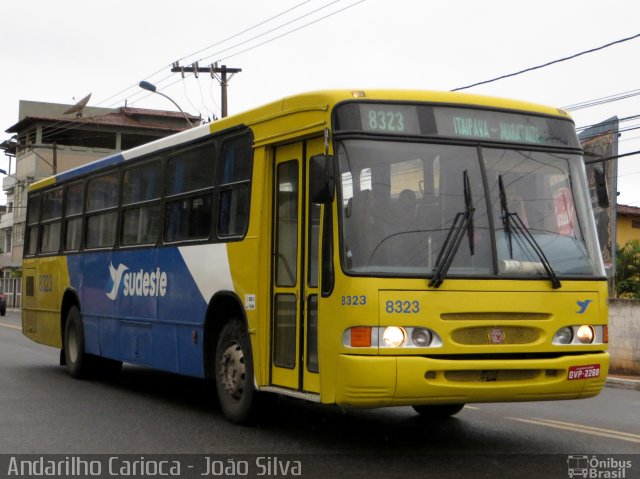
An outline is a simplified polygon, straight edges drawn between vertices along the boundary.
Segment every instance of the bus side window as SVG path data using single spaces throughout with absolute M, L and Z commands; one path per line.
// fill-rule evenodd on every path
M 44 223 L 41 226 L 41 253 L 58 253 L 60 246 L 60 241 L 61 237 L 63 188 L 59 187 L 45 192 L 43 196 L 42 213 L 41 221 Z
M 240 236 L 244 235 L 247 231 L 249 220 L 250 194 L 250 184 L 252 168 L 252 138 L 247 134 L 242 136 L 233 138 L 224 143 L 221 150 L 220 189 L 218 205 L 218 220 L 217 231 L 219 237 Z
M 114 246 L 116 237 L 118 196 L 119 186 L 119 179 L 116 171 L 91 179 L 88 184 L 87 199 L 87 213 L 93 213 L 87 215 L 86 226 L 86 248 L 109 248 Z
M 25 250 L 25 254 L 28 256 L 36 255 L 38 243 L 38 225 L 40 214 L 41 195 L 34 195 L 30 197 L 28 205 L 27 226 L 27 231 L 26 238 L 27 244 Z
M 65 222 L 66 224 L 64 246 L 64 251 L 76 251 L 80 249 L 82 236 L 82 227 L 83 221 L 82 217 L 84 198 L 84 182 L 77 182 L 68 186 L 66 190 Z
M 169 198 L 165 205 L 165 218 L 164 241 L 173 242 L 198 239 L 209 239 L 211 230 L 212 218 L 212 197 L 215 177 L 216 147 L 216 142 L 208 142 L 191 148 L 174 153 L 167 162 L 166 181 L 166 193 Z
M 123 225 L 120 242 L 124 246 L 143 244 L 155 244 L 158 240 L 161 227 L 161 208 L 159 203 L 161 183 L 160 178 L 162 170 L 160 160 L 155 160 L 136 165 L 125 169 L 123 180 Z

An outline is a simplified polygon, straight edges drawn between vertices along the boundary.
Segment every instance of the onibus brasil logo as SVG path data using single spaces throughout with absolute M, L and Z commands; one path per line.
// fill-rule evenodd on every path
M 151 297 L 165 296 L 167 291 L 167 274 L 158 268 L 154 271 L 146 271 L 141 268 L 138 272 L 130 271 L 128 266 L 120 263 L 116 269 L 111 262 L 109 266 L 110 280 L 107 285 L 107 291 L 110 287 L 112 289 L 104 294 L 111 300 L 115 300 L 119 293 L 121 283 L 124 296 Z

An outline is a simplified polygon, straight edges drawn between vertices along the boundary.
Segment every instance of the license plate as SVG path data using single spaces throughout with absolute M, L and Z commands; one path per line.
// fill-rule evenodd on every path
M 568 376 L 568 380 L 581 380 L 593 378 L 596 378 L 600 376 L 600 364 L 593 364 L 595 365 L 577 366 L 573 366 L 569 368 Z

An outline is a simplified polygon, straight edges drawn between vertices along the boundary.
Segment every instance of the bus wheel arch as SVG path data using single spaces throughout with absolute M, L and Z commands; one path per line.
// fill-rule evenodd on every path
M 215 351 L 219 336 L 225 324 L 235 319 L 241 322 L 248 333 L 248 322 L 241 301 L 235 293 L 230 291 L 222 291 L 217 293 L 211 298 L 206 312 L 203 341 L 204 345 L 205 378 L 214 378 L 214 370 L 213 366 L 215 359 Z
M 61 338 L 62 348 L 60 354 L 60 365 L 66 366 L 68 373 L 74 378 L 81 379 L 95 376 L 104 377 L 112 377 L 119 373 L 122 367 L 122 361 L 92 355 L 85 351 L 84 325 L 79 300 L 76 292 L 72 290 L 67 290 L 64 295 L 61 307 Z
M 205 375 L 215 383 L 218 400 L 225 417 L 230 421 L 237 424 L 252 424 L 257 418 L 260 393 L 255 389 L 253 355 L 247 320 L 240 302 L 235 293 L 219 293 L 210 301 L 205 324 Z

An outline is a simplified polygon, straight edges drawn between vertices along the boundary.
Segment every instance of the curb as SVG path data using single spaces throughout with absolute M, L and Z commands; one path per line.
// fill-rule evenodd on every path
M 606 380 L 606 386 L 610 387 L 635 390 L 640 390 L 640 380 L 628 379 L 619 378 L 615 377 L 608 377 Z

